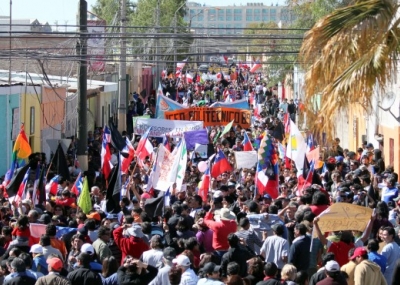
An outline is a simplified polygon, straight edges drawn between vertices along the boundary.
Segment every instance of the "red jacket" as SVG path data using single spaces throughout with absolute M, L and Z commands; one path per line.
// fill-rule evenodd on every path
M 148 245 L 145 243 L 143 239 L 135 237 L 132 236 L 128 238 L 123 236 L 123 227 L 119 227 L 113 231 L 113 235 L 115 244 L 119 247 L 122 253 L 121 265 L 123 261 L 127 255 L 131 255 L 133 257 L 137 259 L 139 259 L 144 251 L 146 251 L 150 249 Z
M 75 198 L 71 198 L 73 197 L 69 198 L 56 199 L 55 203 L 58 205 L 70 207 L 74 206 L 75 202 Z
M 213 236 L 212 247 L 216 250 L 218 251 L 223 250 L 227 250 L 229 249 L 229 245 L 228 240 L 227 238 L 230 233 L 235 233 L 237 230 L 237 225 L 235 220 L 226 220 L 214 221 L 213 218 L 213 214 L 209 212 L 205 215 L 204 221 L 205 225 L 210 228 L 213 232 Z

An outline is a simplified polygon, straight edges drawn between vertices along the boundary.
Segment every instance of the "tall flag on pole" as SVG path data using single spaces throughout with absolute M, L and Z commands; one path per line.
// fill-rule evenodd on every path
M 135 152 L 134 148 L 128 138 L 126 138 L 126 145 L 121 153 L 120 157 L 121 163 L 121 172 L 126 173 L 128 172 L 130 164 L 134 158 Z
M 23 159 L 27 158 L 31 155 L 32 151 L 30 146 L 24 130 L 24 125 L 22 124 L 21 126 L 19 135 L 18 135 L 14 145 L 13 152 L 16 153 L 16 157 L 19 158 Z
M 22 200 L 27 198 L 27 185 L 30 173 L 30 168 L 28 168 L 19 187 L 17 194 L 15 197 L 14 201 L 18 202 L 17 203 Z
M 56 166 L 57 174 L 61 175 L 64 178 L 69 181 L 70 179 L 70 174 L 69 170 L 64 151 L 60 143 L 59 143 L 56 151 L 53 158 L 52 163 Z
M 92 209 L 92 203 L 90 195 L 88 180 L 88 179 L 86 176 L 84 180 L 81 196 L 80 194 L 78 201 L 78 205 L 85 214 L 89 214 Z
M 307 137 L 307 151 L 306 151 L 307 153 L 315 149 L 315 145 L 313 135 L 311 134 L 310 133 Z
M 290 121 L 290 135 L 288 141 L 286 154 L 288 158 L 290 158 L 295 164 L 298 172 L 297 173 L 298 176 L 302 174 L 302 170 L 304 165 L 304 159 L 306 159 L 305 155 L 307 147 L 307 145 L 304 138 L 298 128 L 296 124 L 291 120 Z
M 56 196 L 58 191 L 59 180 L 60 176 L 59 175 L 55 175 L 46 186 L 46 190 L 47 188 L 50 195 Z
M 43 205 L 43 204 L 46 200 L 45 181 L 45 167 L 39 167 L 38 165 L 36 173 L 36 177 L 34 185 L 34 190 L 33 199 L 34 205 Z M 38 171 L 39 168 L 39 177 L 37 177 Z
M 263 139 L 261 141 L 260 146 L 258 150 L 258 158 L 256 180 L 256 184 L 258 189 L 260 193 L 265 194 L 269 194 L 272 198 L 276 198 L 279 196 L 278 187 L 278 156 L 275 150 L 275 146 L 273 144 L 271 139 L 268 135 L 264 135 Z
M 83 186 L 81 173 L 79 173 L 71 190 L 72 193 L 76 195 L 76 197 L 80 197 L 79 196 L 82 191 Z
M 18 193 L 19 187 L 23 180 L 26 173 L 29 168 L 29 164 L 28 164 L 23 167 L 15 170 L 14 173 L 15 175 L 13 176 L 11 180 L 6 187 L 6 189 L 8 197 L 10 197 L 14 196 Z
M 117 151 L 122 151 L 126 145 L 126 141 L 124 137 L 120 134 L 117 128 L 114 124 L 111 118 L 110 117 L 109 124 L 111 142 L 115 149 L 119 150 Z
M 108 179 L 111 172 L 111 152 L 109 147 L 109 143 L 111 140 L 111 133 L 108 127 L 106 126 L 105 125 L 103 132 L 103 136 L 101 154 L 101 170 L 106 180 Z
M 221 149 L 219 149 L 215 157 L 214 163 L 211 170 L 211 176 L 215 178 L 222 174 L 222 173 L 232 171 L 232 167 Z
M 138 144 L 136 151 L 137 157 L 141 160 L 139 161 L 144 161 L 144 160 L 146 157 L 151 155 L 153 151 L 153 146 L 149 140 L 148 139 L 149 134 L 151 129 L 151 126 L 142 136 Z
M 253 151 L 254 149 L 248 136 L 247 132 L 244 132 L 243 147 L 243 151 Z

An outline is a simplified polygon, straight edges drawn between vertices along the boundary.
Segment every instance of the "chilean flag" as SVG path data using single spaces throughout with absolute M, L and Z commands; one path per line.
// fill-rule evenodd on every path
M 253 151 L 254 149 L 249 138 L 247 134 L 247 132 L 244 132 L 243 149 L 243 151 Z
M 163 140 L 163 144 L 166 149 L 171 152 L 171 145 L 170 147 L 169 137 L 165 135 L 164 134 Z
M 72 188 L 71 187 L 71 192 L 77 196 L 75 197 L 79 197 L 79 196 L 82 190 L 83 184 L 81 173 L 79 173 L 78 177 L 77 177 L 75 182 Z
M 56 196 L 58 191 L 59 179 L 59 175 L 56 175 L 56 176 L 52 178 L 48 184 L 46 186 L 46 190 L 52 195 Z
M 29 167 L 25 175 L 24 176 L 22 181 L 20 185 L 16 196 L 15 197 L 14 201 L 18 202 L 24 199 L 30 198 L 28 197 L 27 196 L 27 188 L 26 190 L 28 180 L 29 178 L 30 173 L 30 169 Z
M 279 196 L 278 187 L 278 164 L 274 165 L 273 166 L 271 162 L 269 162 L 267 167 L 266 169 L 262 169 L 262 167 L 260 163 L 257 164 L 256 183 L 258 189 L 260 194 L 265 195 L 263 194 L 268 194 L 274 199 L 278 197 Z
M 201 196 L 203 201 L 206 202 L 207 202 L 208 192 L 209 194 L 210 182 L 211 179 L 210 174 L 210 170 L 211 169 L 207 168 L 203 175 L 201 183 L 199 188 L 198 195 Z
M 138 157 L 142 162 L 146 157 L 151 155 L 153 151 L 153 146 L 149 140 L 148 139 L 149 134 L 151 129 L 151 126 L 142 136 L 138 144 L 136 151 Z
M 260 61 L 258 59 L 251 68 L 250 71 L 252 73 L 254 73 L 262 66 Z
M 313 136 L 314 135 L 310 134 L 307 137 L 307 149 L 306 151 L 307 153 L 315 149 L 315 146 Z
M 127 173 L 129 169 L 130 164 L 134 158 L 135 152 L 135 151 L 131 143 L 127 137 L 126 139 L 126 145 L 122 151 L 122 152 L 126 154 L 127 155 L 120 155 L 121 161 L 121 170 L 123 173 Z M 128 157 L 125 157 L 126 156 Z
M 108 127 L 106 126 L 105 125 L 103 132 L 103 137 L 101 155 L 101 164 L 102 172 L 106 180 L 107 179 L 108 179 L 111 172 L 111 170 L 112 166 L 110 161 L 111 159 L 111 152 L 109 146 L 109 144 L 111 140 L 111 133 Z
M 223 173 L 232 171 L 232 167 L 227 159 L 224 154 L 222 150 L 219 150 L 216 155 L 215 158 L 213 166 L 211 172 L 212 177 L 217 177 Z

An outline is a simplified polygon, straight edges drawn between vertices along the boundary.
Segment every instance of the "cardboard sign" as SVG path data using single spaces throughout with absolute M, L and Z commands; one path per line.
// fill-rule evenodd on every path
M 183 110 L 168 111 L 164 113 L 165 119 L 172 120 L 200 121 L 203 121 L 205 127 L 210 126 L 218 126 L 225 125 L 229 123 L 233 120 L 235 125 L 239 125 L 243 128 L 249 128 L 251 123 L 251 110 L 245 110 L 232 108 L 220 107 L 213 108 L 201 107 L 192 107 L 194 108 L 181 109 Z
M 257 163 L 257 151 L 236 151 L 234 152 L 236 164 L 237 169 L 244 168 L 250 168 L 254 167 Z
M 373 210 L 367 207 L 360 206 L 347 203 L 335 203 L 327 209 L 327 210 L 320 214 L 320 219 L 318 223 L 322 233 L 327 232 L 339 231 L 348 230 L 364 231 L 370 220 Z

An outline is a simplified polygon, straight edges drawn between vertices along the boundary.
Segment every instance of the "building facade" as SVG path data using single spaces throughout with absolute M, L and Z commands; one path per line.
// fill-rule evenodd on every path
M 193 2 L 188 2 L 186 9 L 186 14 L 184 18 L 188 24 L 190 29 L 195 31 L 195 33 L 218 34 L 222 35 L 243 34 L 243 28 L 245 28 L 252 23 L 263 23 L 274 22 L 283 25 L 291 23 L 295 20 L 295 17 L 288 6 L 276 6 L 274 5 L 268 6 L 261 3 L 247 3 L 246 5 L 220 6 L 205 6 L 201 4 Z

